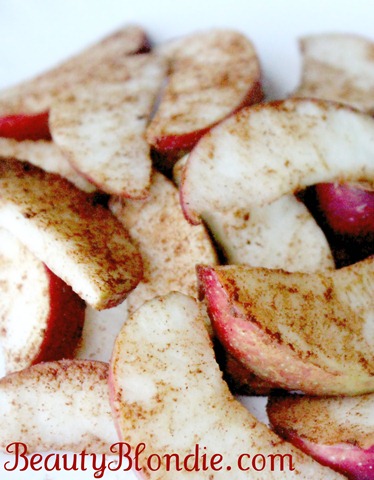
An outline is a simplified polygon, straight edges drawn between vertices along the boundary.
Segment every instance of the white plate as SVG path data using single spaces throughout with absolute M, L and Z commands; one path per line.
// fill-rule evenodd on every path
M 233 27 L 247 34 L 256 46 L 262 66 L 265 92 L 268 98 L 280 98 L 291 92 L 298 82 L 299 76 L 300 60 L 296 38 L 307 34 L 322 32 L 344 32 L 359 33 L 373 39 L 372 21 L 374 17 L 374 3 L 370 0 L 311 0 L 261 0 L 134 0 L 0 0 L 0 88 L 6 87 L 38 73 L 74 53 L 125 23 L 138 23 L 146 29 L 156 43 L 200 29 L 212 27 Z M 12 472 L 4 471 L 4 461 L 10 459 L 0 455 L 0 479 L 50 480 L 59 479 L 80 480 L 93 478 L 94 470 L 68 472 L 64 471 L 56 472 L 34 471 L 29 468 L 22 472 L 18 469 Z M 119 479 L 132 480 L 136 477 L 131 473 L 105 471 L 103 478 L 110 480 Z M 264 401 L 256 400 L 253 404 L 254 413 L 262 416 Z

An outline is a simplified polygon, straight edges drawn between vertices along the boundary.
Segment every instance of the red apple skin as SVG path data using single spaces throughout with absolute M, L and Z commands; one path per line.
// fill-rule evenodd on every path
M 0 117 L 0 137 L 11 138 L 19 141 L 26 140 L 50 140 L 51 136 L 48 123 L 49 117 L 49 111 L 35 114 L 17 114 L 4 116 Z
M 324 216 L 329 225 L 336 233 L 345 235 L 360 236 L 374 235 L 374 191 L 369 191 L 347 184 L 340 184 L 322 183 L 316 185 L 316 198 L 319 208 Z
M 176 157 L 181 156 L 178 154 L 189 152 L 204 135 L 218 123 L 213 124 L 206 128 L 178 135 L 169 135 L 160 137 L 154 141 L 153 147 L 162 155 L 167 155 L 169 161 L 170 163 L 170 157 Z M 260 102 L 263 100 L 264 96 L 260 81 L 256 81 L 252 86 L 243 100 L 229 115 L 234 114 L 243 108 Z
M 38 353 L 33 360 L 31 364 L 36 364 L 43 361 L 58 360 L 65 358 L 72 358 L 81 336 L 84 322 L 86 305 L 84 301 L 64 282 L 45 266 L 49 280 L 49 297 L 50 309 L 48 318 L 46 323 L 47 327 Z
M 279 435 L 292 443 L 298 448 L 306 453 L 323 465 L 327 466 L 336 471 L 345 475 L 351 480 L 373 480 L 374 476 L 374 445 L 366 449 L 361 448 L 352 444 L 344 443 L 332 445 L 317 444 L 299 436 L 295 432 L 283 429 L 273 428 Z

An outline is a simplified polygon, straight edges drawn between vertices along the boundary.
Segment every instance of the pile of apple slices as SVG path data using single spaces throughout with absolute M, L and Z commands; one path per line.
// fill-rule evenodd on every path
M 343 238 L 358 238 L 372 256 L 374 205 L 374 119 L 366 113 L 322 98 L 315 83 L 314 55 L 323 49 L 317 42 L 331 44 L 332 57 L 321 59 L 324 71 L 349 41 L 354 52 L 362 52 L 362 65 L 353 74 L 342 60 L 348 78 L 373 69 L 360 39 L 322 37 L 305 44 L 303 84 L 293 98 L 258 104 L 263 98 L 259 61 L 251 41 L 233 30 L 204 31 L 152 49 L 143 29 L 130 25 L 43 75 L 0 93 L 0 198 L 1 324 L 8 375 L 1 380 L 0 447 L 6 451 L 9 443 L 20 440 L 28 444 L 29 452 L 56 449 L 108 453 L 118 438 L 134 447 L 147 445 L 135 469 L 143 479 L 187 478 L 238 479 L 344 478 L 369 480 L 373 466 L 374 323 L 374 256 L 361 259 L 336 270 L 337 252 L 328 230 Z M 258 421 L 233 396 L 222 376 L 254 393 L 271 393 L 268 411 L 272 427 L 280 436 Z M 315 415 L 330 433 L 316 434 Z M 221 347 L 226 361 L 219 367 L 215 356 Z M 279 391 L 299 391 L 299 396 L 278 396 Z M 174 174 L 175 184 L 155 169 Z M 344 99 L 356 105 L 355 94 Z M 334 408 L 338 414 L 332 419 L 327 412 Z M 342 450 L 350 456 L 349 462 L 341 457 Z M 61 417 L 54 415 L 56 400 Z M 342 101 L 339 93 L 328 98 Z M 22 309 L 16 297 L 22 292 Z M 306 202 L 313 191 L 312 206 Z M 370 101 L 361 108 L 370 111 Z

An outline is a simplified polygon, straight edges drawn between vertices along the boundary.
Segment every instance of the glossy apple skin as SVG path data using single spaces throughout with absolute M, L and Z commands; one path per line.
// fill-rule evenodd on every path
M 49 300 L 50 308 L 48 318 L 46 322 L 46 331 L 38 353 L 33 360 L 31 364 L 36 364 L 43 361 L 58 360 L 65 358 L 72 358 L 81 336 L 84 322 L 86 305 L 84 301 L 62 280 L 53 273 L 45 266 L 46 271 L 49 278 Z
M 309 209 L 324 232 L 332 250 L 337 269 L 362 260 L 374 254 L 374 192 L 349 184 L 320 183 L 301 192 L 300 197 Z
M 159 154 L 166 155 L 168 162 L 171 162 L 174 157 L 178 158 L 185 153 L 189 152 L 206 133 L 218 123 L 199 130 L 189 132 L 179 135 L 167 135 L 157 138 L 153 146 Z M 243 108 L 260 102 L 263 100 L 264 96 L 260 81 L 256 81 L 243 100 L 230 114 L 231 115 L 236 113 Z
M 311 456 L 323 465 L 327 466 L 334 470 L 347 476 L 348 480 L 373 480 L 374 476 L 373 466 L 374 464 L 374 445 L 367 449 L 363 449 L 352 444 L 344 443 L 332 445 L 317 444 L 300 437 L 295 433 L 290 431 L 278 430 L 276 427 L 275 430 L 278 434 L 292 443 L 298 448 Z
M 346 235 L 359 236 L 374 235 L 374 191 L 370 191 L 347 184 L 340 184 L 322 183 L 316 185 L 316 198 L 318 205 L 330 227 L 337 233 Z
M 0 137 L 11 138 L 19 141 L 26 140 L 50 140 L 51 136 L 48 123 L 49 117 L 49 111 L 33 114 L 17 114 L 4 116 L 0 117 Z

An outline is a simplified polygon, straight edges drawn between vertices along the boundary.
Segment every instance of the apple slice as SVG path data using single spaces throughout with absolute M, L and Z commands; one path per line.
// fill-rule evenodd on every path
M 374 394 L 369 394 L 358 397 L 320 398 L 293 395 L 282 397 L 270 397 L 267 410 L 272 427 L 283 437 L 295 444 L 300 449 L 311 455 L 320 462 L 346 475 L 352 480 L 369 480 L 373 478 L 374 462 Z
M 136 25 L 128 25 L 114 33 L 50 70 L 36 77 L 4 90 L 0 92 L 0 114 L 38 114 L 47 110 L 55 100 L 66 96 L 72 86 L 79 84 L 84 85 L 94 77 L 102 73 L 104 74 L 117 69 L 118 62 L 122 62 L 123 57 L 140 52 L 146 52 L 149 48 L 149 42 L 144 31 Z
M 193 223 L 199 223 L 201 217 L 205 218 L 210 212 L 224 212 L 235 210 L 251 211 L 254 207 L 270 203 L 284 195 L 294 193 L 316 183 L 340 181 L 365 182 L 370 188 L 374 185 L 374 118 L 331 102 L 303 99 L 291 99 L 246 108 L 224 121 L 201 139 L 189 156 L 181 187 L 182 204 L 187 218 Z
M 41 361 L 72 357 L 82 332 L 85 310 L 85 304 L 68 286 L 48 269 L 14 237 L 4 229 L 0 229 L 0 293 L 1 297 L 0 308 L 0 315 L 1 345 L 4 354 L 5 368 L 8 373 L 14 371 L 19 370 Z
M 262 100 L 261 77 L 259 62 L 253 45 L 245 36 L 232 30 L 216 29 L 187 36 L 160 47 L 158 51 L 170 60 L 170 77 L 155 115 L 147 130 L 147 139 L 152 146 L 162 153 L 169 154 L 191 149 L 202 135 L 214 125 L 233 112 L 242 107 Z
M 72 287 L 74 291 L 90 305 L 99 310 L 112 307 L 122 302 L 128 293 L 135 287 L 142 277 L 142 264 L 140 254 L 130 241 L 128 233 L 116 218 L 107 210 L 95 203 L 91 196 L 73 186 L 71 183 L 57 175 L 51 174 L 25 162 L 5 158 L 0 160 L 0 224 L 18 238 L 59 277 Z
M 67 155 L 74 167 L 102 190 L 110 194 L 133 198 L 145 198 L 149 189 L 152 164 L 150 153 L 150 148 L 145 139 L 145 129 L 157 95 L 166 74 L 166 65 L 161 57 L 150 55 L 125 57 L 116 71 L 79 87 L 75 87 L 68 99 L 63 99 L 52 106 L 50 114 L 50 127 L 53 139 L 56 143 Z
M 320 34 L 303 37 L 300 41 L 300 47 L 302 55 L 302 71 L 301 82 L 293 95 L 300 97 L 312 97 L 341 102 L 355 107 L 369 113 L 374 113 L 374 62 L 372 53 L 374 46 L 373 41 L 357 35 L 337 34 Z
M 238 210 L 234 209 L 223 213 L 212 211 L 205 215 L 204 220 L 214 238 L 215 242 L 225 258 L 227 264 L 247 264 L 269 268 L 281 268 L 288 271 L 316 271 L 334 268 L 334 260 L 329 245 L 323 232 L 305 206 L 292 195 L 285 195 L 271 203 L 253 208 L 250 213 L 248 210 Z M 182 181 L 184 169 L 188 160 L 187 155 L 177 161 L 173 169 L 173 179 L 179 185 Z
M 216 480 L 230 477 L 238 480 L 251 478 L 256 479 L 333 479 L 341 477 L 283 441 L 263 424 L 259 422 L 231 395 L 215 360 L 213 348 L 199 311 L 197 303 L 191 298 L 178 293 L 172 293 L 167 296 L 154 299 L 146 303 L 129 318 L 117 339 L 112 357 L 109 378 L 110 398 L 121 439 L 133 447 L 132 457 L 138 445 L 137 459 L 133 459 L 133 467 L 144 479 L 181 479 L 194 478 Z
M 163 295 L 173 290 L 197 297 L 197 291 L 195 265 L 199 263 L 217 264 L 216 254 L 208 234 L 202 225 L 196 227 L 189 224 L 184 217 L 180 204 L 178 191 L 171 181 L 158 172 L 153 172 L 150 195 L 145 201 L 126 200 L 117 198 L 111 200 L 110 207 L 115 216 L 121 221 L 136 243 L 143 258 L 144 270 L 144 278 L 131 293 L 127 300 L 130 314 L 147 300 L 157 295 Z
M 374 261 L 374 257 L 342 269 L 317 273 L 289 272 L 244 266 L 209 267 L 198 266 L 198 276 L 202 292 L 205 296 L 213 328 L 222 345 L 238 360 L 260 377 L 288 390 L 299 390 L 312 395 L 354 395 L 374 391 L 373 363 L 374 351 L 372 320 L 373 302 Z
M 11 138 L 19 141 L 26 140 L 50 140 L 51 138 L 48 121 L 49 121 L 49 112 L 43 112 L 41 113 L 25 115 L 23 114 L 0 116 L 0 137 Z
M 22 161 L 26 161 L 41 168 L 47 172 L 56 173 L 67 179 L 80 189 L 87 192 L 92 192 L 96 190 L 95 186 L 89 182 L 73 168 L 67 158 L 53 142 L 41 140 L 34 141 L 30 140 L 18 141 L 12 139 L 0 138 L 0 157 L 12 157 Z
M 0 413 L 0 450 L 13 454 L 14 442 L 26 443 L 28 453 L 55 450 L 93 453 L 97 454 L 109 452 L 110 446 L 118 441 L 110 407 L 108 391 L 108 364 L 100 362 L 76 360 L 63 360 L 56 362 L 49 362 L 38 364 L 0 379 L 0 402 L 2 407 Z

